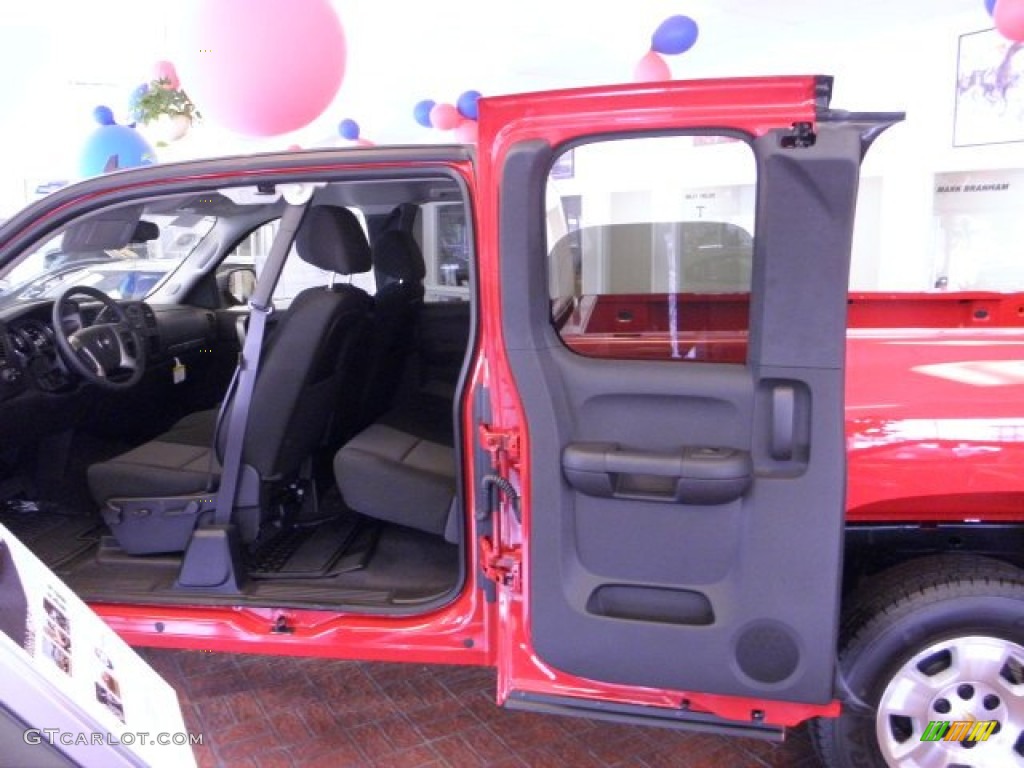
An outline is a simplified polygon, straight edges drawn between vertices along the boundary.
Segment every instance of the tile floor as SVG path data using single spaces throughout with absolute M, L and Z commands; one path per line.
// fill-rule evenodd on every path
M 594 768 L 607 766 L 764 768 L 812 768 L 818 764 L 804 728 L 793 731 L 783 743 L 683 733 L 659 728 L 617 725 L 575 718 L 545 716 L 503 710 L 494 705 L 494 673 L 490 669 L 333 661 L 143 649 L 144 658 L 178 690 L 188 731 L 204 735 L 204 744 L 195 750 L 200 768 L 276 768 L 280 767 L 333 768 L 376 766 L 391 768 L 453 768 L 484 766 L 499 768 Z

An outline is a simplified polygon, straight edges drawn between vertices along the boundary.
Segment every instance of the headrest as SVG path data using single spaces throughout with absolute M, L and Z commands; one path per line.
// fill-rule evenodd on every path
M 394 229 L 411 232 L 414 226 L 415 220 L 420 208 L 413 203 L 405 203 L 397 206 L 389 213 L 382 228 L 384 230 L 390 230 Z
M 296 236 L 296 248 L 299 256 L 308 263 L 322 269 L 344 275 L 364 273 L 371 269 L 371 251 L 363 229 L 355 215 L 348 209 L 336 206 L 321 205 L 312 207 L 306 214 Z
M 426 270 L 421 250 L 414 237 L 406 231 L 390 230 L 381 234 L 377 239 L 373 250 L 375 276 L 378 286 L 385 286 L 392 283 L 412 284 L 421 282 L 425 276 Z

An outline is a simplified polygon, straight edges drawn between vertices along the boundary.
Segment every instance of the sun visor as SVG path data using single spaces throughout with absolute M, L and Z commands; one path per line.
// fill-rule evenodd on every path
M 263 205 L 276 202 L 280 199 L 282 192 L 277 185 L 268 184 L 266 185 L 222 188 L 218 192 L 238 206 Z
M 120 207 L 99 212 L 72 224 L 64 233 L 61 248 L 64 253 L 89 252 L 101 250 L 113 250 L 123 248 L 132 242 L 143 210 L 141 205 Z

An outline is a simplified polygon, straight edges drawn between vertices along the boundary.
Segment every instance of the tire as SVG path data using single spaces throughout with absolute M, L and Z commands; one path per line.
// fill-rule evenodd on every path
M 840 685 L 845 693 L 841 717 L 813 722 L 812 735 L 823 763 L 831 768 L 860 768 L 960 766 L 1006 768 L 1024 765 L 1024 572 L 998 560 L 968 556 L 930 556 L 901 564 L 877 576 L 860 589 L 843 614 L 839 652 Z M 973 719 L 999 722 L 987 741 L 921 741 L 929 722 Z

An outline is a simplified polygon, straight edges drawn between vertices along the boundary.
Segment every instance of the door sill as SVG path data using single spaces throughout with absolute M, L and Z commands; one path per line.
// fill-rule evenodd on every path
M 505 702 L 505 708 L 538 713 L 574 716 L 633 725 L 643 725 L 719 735 L 737 736 L 779 742 L 784 741 L 785 727 L 752 722 L 746 723 L 724 719 L 712 714 L 665 708 L 582 699 L 574 697 L 511 691 Z

